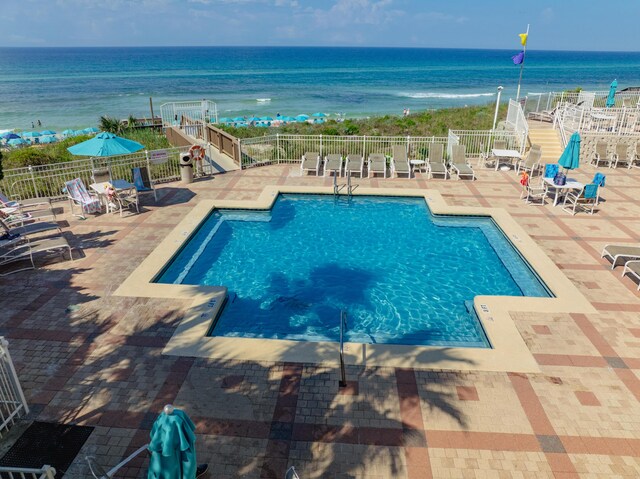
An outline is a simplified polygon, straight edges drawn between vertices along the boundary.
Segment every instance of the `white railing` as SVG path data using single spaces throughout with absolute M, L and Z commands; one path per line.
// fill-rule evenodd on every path
M 307 152 L 317 152 L 323 157 L 328 154 L 340 154 L 344 156 L 351 154 L 359 154 L 366 158 L 371 153 L 380 153 L 390 156 L 394 145 L 406 145 L 410 159 L 425 159 L 430 144 L 437 143 L 447 144 L 447 138 L 434 136 L 428 137 L 394 137 L 360 136 L 297 135 L 273 135 L 240 140 L 241 160 L 242 168 L 274 163 L 292 163 L 300 161 L 303 154 Z
M 8 347 L 8 342 L 4 337 L 0 337 L 0 436 L 9 430 L 17 419 L 29 413 L 29 409 L 17 376 Z
M 53 467 L 46 465 L 38 469 L 32 468 L 2 467 L 0 467 L 0 477 L 11 479 L 55 479 L 56 471 Z
M 586 109 L 573 104 L 562 104 L 555 115 L 554 122 L 554 126 L 560 131 L 563 142 L 566 146 L 566 139 L 574 132 L 586 133 L 591 132 L 616 135 L 621 136 L 637 136 L 640 132 L 640 109 L 636 108 L 590 108 Z
M 585 91 L 578 92 L 572 91 L 556 92 L 534 93 L 529 93 L 525 113 L 534 112 L 551 111 L 559 104 L 563 103 L 582 104 L 581 106 L 592 108 L 605 108 L 609 90 L 589 92 Z M 615 107 L 623 107 L 632 108 L 637 107 L 640 103 L 640 91 L 626 92 L 618 91 L 615 96 Z
M 519 102 L 510 99 L 509 102 L 506 121 L 505 123 L 507 127 L 523 138 L 523 140 L 520 145 L 520 153 L 523 153 L 526 145 L 526 139 L 528 136 L 528 125 L 522 106 Z
M 162 150 L 146 151 L 139 153 L 114 157 L 96 158 L 91 158 L 51 164 L 4 170 L 4 179 L 0 181 L 0 191 L 12 199 L 20 199 L 38 197 L 63 197 L 62 190 L 65 182 L 80 177 L 86 185 L 91 183 L 91 177 L 93 169 L 109 169 L 112 177 L 132 181 L 132 175 L 131 168 L 135 167 L 148 166 L 152 181 L 158 183 L 176 180 L 180 178 L 180 172 L 179 159 L 180 153 L 187 151 L 188 147 L 181 147 Z
M 207 123 L 218 123 L 217 103 L 207 100 L 201 100 L 199 101 L 171 102 L 162 104 L 160 108 L 163 126 L 178 126 L 182 124 L 185 119 L 195 120 Z
M 523 133 L 519 133 L 509 130 L 450 130 L 447 148 L 448 155 L 451 156 L 451 145 L 464 145 L 467 156 L 471 158 L 487 155 L 494 146 L 496 141 L 504 141 L 506 148 L 520 151 L 524 151 L 526 144 L 526 138 Z

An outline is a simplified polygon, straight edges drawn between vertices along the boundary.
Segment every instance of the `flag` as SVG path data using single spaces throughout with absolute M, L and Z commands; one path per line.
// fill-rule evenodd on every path
M 521 52 L 513 56 L 512 55 L 512 60 L 515 65 L 518 65 L 523 63 L 525 54 L 524 51 L 521 51 Z
M 522 46 L 525 47 L 527 42 L 528 37 L 528 33 L 521 33 L 523 34 L 519 34 L 520 40 Z

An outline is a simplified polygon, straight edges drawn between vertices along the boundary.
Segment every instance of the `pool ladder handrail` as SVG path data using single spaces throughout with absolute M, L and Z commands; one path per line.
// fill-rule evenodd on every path
M 336 198 L 339 194 L 339 186 L 337 182 L 337 171 L 335 168 L 333 171 L 334 174 L 333 179 L 333 186 L 334 196 L 336 196 Z
M 347 177 L 347 192 L 349 197 L 352 197 L 353 195 L 353 188 L 351 182 L 351 176 L 350 173 Z
M 347 310 L 341 310 L 340 315 L 340 345 L 339 352 L 340 356 L 341 378 L 339 382 L 339 387 L 343 388 L 347 386 L 345 365 L 344 360 L 344 333 L 347 327 Z

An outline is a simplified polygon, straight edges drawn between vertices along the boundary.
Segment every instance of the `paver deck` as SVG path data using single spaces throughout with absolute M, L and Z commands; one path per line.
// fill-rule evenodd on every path
M 83 221 L 67 215 L 64 234 L 82 257 L 74 262 L 54 262 L 38 270 L 0 278 L 0 334 L 6 336 L 34 419 L 70 422 L 97 427 L 65 478 L 90 478 L 82 457 L 92 454 L 107 469 L 147 441 L 152 422 L 166 402 L 185 409 L 197 425 L 199 462 L 210 462 L 211 478 L 282 478 L 286 467 L 294 464 L 302 478 L 338 477 L 343 478 L 553 477 L 562 478 L 640 477 L 640 296 L 634 283 L 599 257 L 605 243 L 640 243 L 640 169 L 602 170 L 608 177 L 598 214 L 572 216 L 557 207 L 526 206 L 518 198 L 520 187 L 515 173 L 480 169 L 477 181 L 430 180 L 419 174 L 416 179 L 355 179 L 354 183 L 374 187 L 436 188 L 453 205 L 505 207 L 593 304 L 598 314 L 560 314 L 512 313 L 513 319 L 543 373 L 465 372 L 374 367 L 348 367 L 349 388 L 339 391 L 337 369 L 311 364 L 255 362 L 164 356 L 160 353 L 189 305 L 181 300 L 117 297 L 111 294 L 200 199 L 255 199 L 266 185 L 332 185 L 332 179 L 299 176 L 297 165 L 279 165 L 232 172 L 186 186 L 176 183 L 161 186 L 157 205 L 148 200 L 140 214 L 95 216 Z M 139 458 L 115 477 L 146 478 L 145 459 Z M 585 166 L 570 176 L 587 183 L 596 170 Z

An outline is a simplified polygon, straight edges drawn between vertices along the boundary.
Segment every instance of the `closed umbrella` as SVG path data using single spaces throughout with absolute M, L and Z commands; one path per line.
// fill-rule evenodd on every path
M 575 132 L 570 138 L 570 139 L 558 162 L 558 164 L 568 170 L 576 169 L 579 165 L 580 147 L 581 139 L 579 133 Z
M 147 479 L 193 479 L 203 473 L 207 465 L 197 466 L 195 444 L 196 439 L 195 432 L 195 426 L 186 413 L 167 404 L 154 423 L 150 435 L 150 442 L 148 447 L 150 454 L 149 466 Z
M 145 147 L 141 144 L 134 141 L 119 137 L 111 133 L 103 132 L 88 140 L 73 146 L 66 149 L 74 155 L 84 156 L 101 157 L 129 154 L 140 150 Z
M 617 88 L 618 84 L 616 79 L 614 79 L 610 86 L 610 90 L 607 99 L 606 103 L 606 107 L 613 107 L 615 104 L 615 95 Z

